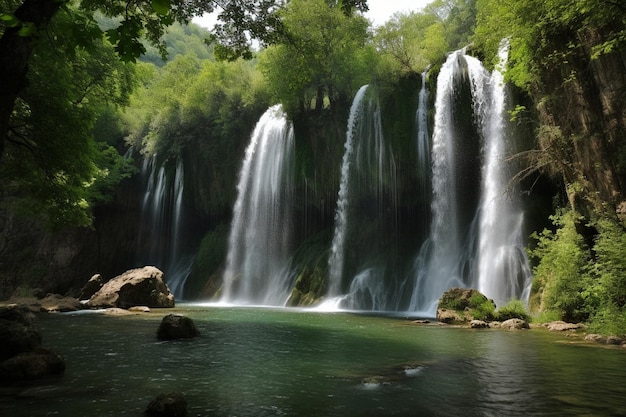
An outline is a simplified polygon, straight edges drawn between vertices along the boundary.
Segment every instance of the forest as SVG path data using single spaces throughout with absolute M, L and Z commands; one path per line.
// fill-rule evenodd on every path
M 324 295 L 326 270 L 350 105 L 361 85 L 371 85 L 379 98 L 385 136 L 393 148 L 398 177 L 394 191 L 400 218 L 409 217 L 424 204 L 416 194 L 413 149 L 414 114 L 420 88 L 425 82 L 434 101 L 437 75 L 450 53 L 463 48 L 492 71 L 496 66 L 501 39 L 509 39 L 509 57 L 504 77 L 515 103 L 508 117 L 524 134 L 528 146 L 513 156 L 518 167 L 513 180 L 526 196 L 525 203 L 535 208 L 526 248 L 534 279 L 526 308 L 536 321 L 584 322 L 605 334 L 626 335 L 626 105 L 626 7 L 621 0 L 435 0 L 422 10 L 397 14 L 379 28 L 363 17 L 367 0 L 279 0 L 232 1 L 221 7 L 217 26 L 211 32 L 191 22 L 193 16 L 213 11 L 222 1 L 103 1 L 7 0 L 0 5 L 0 296 L 37 291 L 75 294 L 96 271 L 110 278 L 139 264 L 137 249 L 159 239 L 157 229 L 140 224 L 141 196 L 146 172 L 158 165 L 172 182 L 180 162 L 184 168 L 184 239 L 180 252 L 190 256 L 184 299 L 219 296 L 241 160 L 255 123 L 268 107 L 280 103 L 295 132 L 295 262 L 299 265 L 290 302 L 301 306 Z M 411 234 L 420 234 L 418 226 L 408 221 L 407 229 L 396 232 L 394 251 L 402 252 Z M 381 249 L 394 245 L 381 241 Z

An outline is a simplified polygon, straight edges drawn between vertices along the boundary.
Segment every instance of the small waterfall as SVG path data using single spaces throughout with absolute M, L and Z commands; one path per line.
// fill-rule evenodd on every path
M 190 272 L 192 257 L 183 254 L 181 250 L 182 234 L 184 179 L 184 172 L 182 160 L 177 161 L 173 178 L 167 175 L 165 167 L 159 163 L 157 154 L 144 158 L 142 166 L 142 175 L 147 186 L 142 201 L 138 253 L 138 265 L 154 265 L 163 270 L 167 284 L 176 298 L 181 298 L 185 281 Z
M 489 78 L 490 92 L 489 113 L 484 115 L 485 158 L 482 170 L 482 198 L 480 210 L 480 228 L 478 274 L 478 289 L 488 297 L 493 299 L 499 307 L 512 298 L 521 298 L 527 302 L 532 277 L 524 249 L 524 243 L 522 234 L 523 216 L 519 200 L 513 192 L 505 192 L 512 174 L 506 160 L 512 149 L 507 147 L 508 138 L 506 134 L 506 94 L 502 70 L 506 64 L 508 53 L 508 40 L 501 42 L 499 50 L 499 64 Z
M 294 155 L 294 140 L 293 127 L 287 120 L 280 105 L 275 105 L 266 111 L 257 124 L 246 151 L 237 188 L 238 194 L 234 208 L 228 247 L 227 263 L 223 278 L 223 294 L 221 300 L 228 303 L 276 305 L 283 305 L 288 298 L 292 279 L 289 269 L 291 234 L 291 206 L 293 190 L 292 182 Z
M 363 110 L 364 99 L 368 86 L 366 85 L 360 88 L 353 100 L 349 116 L 346 136 L 345 149 L 341 170 L 341 178 L 335 217 L 335 226 L 329 262 L 329 274 L 328 297 L 334 297 L 341 294 L 344 263 L 344 247 L 347 230 L 348 205 L 349 201 L 348 195 L 349 191 L 350 167 L 351 163 L 355 137 L 358 127 L 359 117 Z
M 381 111 L 377 98 L 364 86 L 359 90 L 354 98 L 348 122 L 342 168 L 342 174 L 335 221 L 335 231 L 329 265 L 329 304 L 333 303 L 342 308 L 357 310 L 397 310 L 401 298 L 403 282 L 398 283 L 396 271 L 398 216 L 397 212 L 398 202 L 395 158 L 384 140 Z
M 428 124 L 428 95 L 427 81 L 428 71 L 424 71 L 421 75 L 422 84 L 418 97 L 418 107 L 416 113 L 417 139 L 417 156 L 418 182 L 418 193 L 421 203 L 417 214 L 421 220 L 421 227 L 423 233 L 427 233 L 430 225 L 430 210 L 429 203 L 431 200 L 431 153 L 430 138 Z
M 429 188 L 428 180 L 430 176 L 430 139 L 428 125 L 428 100 L 427 77 L 427 70 L 421 74 L 422 85 L 418 97 L 418 108 L 416 113 L 417 137 L 417 158 L 420 180 L 420 184 L 421 192 L 425 192 Z

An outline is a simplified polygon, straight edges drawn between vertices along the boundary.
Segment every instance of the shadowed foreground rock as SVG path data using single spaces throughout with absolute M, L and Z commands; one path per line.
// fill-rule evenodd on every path
M 157 417 L 182 417 L 187 416 L 187 402 L 182 393 L 178 392 L 173 392 L 169 393 L 163 393 L 159 395 L 150 403 L 145 411 L 145 415 Z
M 66 367 L 63 358 L 51 350 L 41 346 L 41 336 L 34 326 L 34 317 L 27 307 L 13 306 L 0 309 L 0 384 L 5 385 L 18 384 L 51 375 L 62 375 Z
M 169 314 L 163 318 L 157 332 L 157 338 L 160 340 L 170 340 L 190 338 L 198 336 L 199 332 L 191 318 L 185 316 L 174 314 Z
M 89 300 L 86 304 L 92 308 L 104 308 L 115 307 L 127 309 L 134 306 L 146 306 L 150 308 L 173 308 L 175 305 L 174 297 L 163 279 L 163 272 L 157 268 L 152 266 L 146 266 L 146 267 L 130 270 L 114 278 L 103 285 Z

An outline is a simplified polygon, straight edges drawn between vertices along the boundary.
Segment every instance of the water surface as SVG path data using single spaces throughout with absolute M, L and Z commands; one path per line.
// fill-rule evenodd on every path
M 55 349 L 66 358 L 66 374 L 59 379 L 38 384 L 19 391 L 3 390 L 0 399 L 0 416 L 140 416 L 148 403 L 160 392 L 183 391 L 188 401 L 189 416 L 603 416 L 626 416 L 626 351 L 572 344 L 564 337 L 539 329 L 521 332 L 461 329 L 433 325 L 421 326 L 402 318 L 264 308 L 219 308 L 207 306 L 184 306 L 175 310 L 193 318 L 203 336 L 188 341 L 158 342 L 155 336 L 161 317 L 171 311 L 154 311 L 148 315 L 115 317 L 98 314 L 50 315 L 42 317 L 39 323 L 45 345 Z

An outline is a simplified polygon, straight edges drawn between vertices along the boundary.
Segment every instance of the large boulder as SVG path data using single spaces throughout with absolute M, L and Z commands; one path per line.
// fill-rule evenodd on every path
M 169 314 L 163 318 L 157 331 L 157 338 L 160 340 L 171 340 L 188 338 L 192 338 L 198 336 L 199 332 L 191 318 L 176 314 Z
M 175 306 L 174 296 L 173 295 L 163 279 L 163 272 L 157 268 L 152 266 L 146 266 L 146 267 L 130 270 L 114 278 L 103 285 L 89 300 L 86 304 L 90 307 L 95 308 L 106 308 L 115 307 L 127 309 L 134 306 L 146 306 L 152 308 L 171 308 Z

